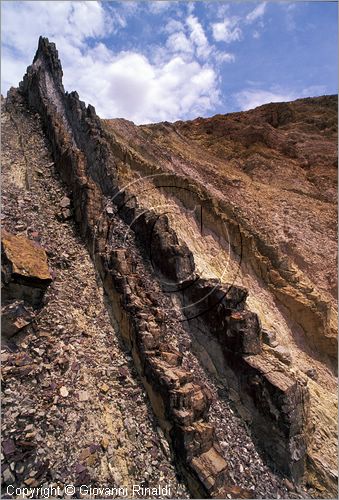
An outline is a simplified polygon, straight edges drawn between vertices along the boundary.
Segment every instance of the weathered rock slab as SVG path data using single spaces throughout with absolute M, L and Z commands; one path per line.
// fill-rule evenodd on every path
M 22 235 L 15 235 L 3 230 L 2 237 L 2 247 L 7 274 L 14 281 L 36 287 L 45 288 L 51 283 L 52 279 L 48 265 L 46 251 L 36 243 Z
M 2 238 L 2 335 L 6 338 L 10 338 L 30 324 L 33 320 L 35 316 L 35 310 L 41 307 L 43 298 L 47 288 L 51 282 L 52 278 L 48 265 L 47 256 L 45 250 L 34 241 L 30 240 L 22 235 L 14 235 L 3 229 Z

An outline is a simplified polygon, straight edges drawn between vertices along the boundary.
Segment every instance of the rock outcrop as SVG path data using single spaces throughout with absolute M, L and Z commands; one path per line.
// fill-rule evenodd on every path
M 166 215 L 141 207 L 132 189 L 124 189 L 120 183 L 118 165 L 123 159 L 131 164 L 139 161 L 121 142 L 108 133 L 92 107 L 81 102 L 76 92 L 65 93 L 62 83 L 62 69 L 55 46 L 45 38 L 40 38 L 37 53 L 18 90 L 12 89 L 8 96 L 8 106 L 16 106 L 17 101 L 24 98 L 29 109 L 39 115 L 51 148 L 55 165 L 70 194 L 61 204 L 60 220 L 67 221 L 72 215 L 102 280 L 112 314 L 118 324 L 121 335 L 129 349 L 158 421 L 173 451 L 178 470 L 184 476 L 193 497 L 238 498 L 252 498 L 254 493 L 235 482 L 230 465 L 223 452 L 217 427 L 209 416 L 213 398 L 206 384 L 197 379 L 176 339 L 190 334 L 193 348 L 200 349 L 202 365 L 206 355 L 217 379 L 234 401 L 237 410 L 252 432 L 271 465 L 299 484 L 303 479 L 311 430 L 309 419 L 309 393 L 305 379 L 291 371 L 277 359 L 273 360 L 263 347 L 260 317 L 246 305 L 248 290 L 244 287 L 203 278 L 197 270 L 193 253 L 187 244 L 180 240 Z M 270 118 L 273 127 L 290 120 L 289 110 L 284 109 Z M 233 247 L 245 240 L 254 241 L 246 229 L 241 229 L 241 235 L 234 238 Z M 253 130 L 246 135 L 254 142 L 259 135 L 269 142 L 265 131 Z M 248 260 L 252 259 L 257 247 L 249 243 L 245 250 Z M 38 279 L 48 281 L 48 275 L 34 267 Z M 212 202 L 209 220 L 213 226 L 215 206 Z M 267 262 L 262 260 L 263 277 L 271 274 L 264 271 Z M 234 221 L 234 235 L 240 225 Z
M 269 104 L 248 112 L 217 116 L 206 119 L 198 118 L 193 121 L 136 126 L 126 120 L 104 120 L 105 128 L 112 136 L 112 147 L 124 167 L 152 179 L 153 184 L 189 209 L 201 203 L 204 211 L 204 229 L 212 232 L 220 239 L 228 241 L 235 253 L 242 256 L 242 262 L 269 288 L 295 330 L 300 331 L 300 342 L 304 343 L 335 370 L 337 363 L 337 337 L 336 310 L 337 283 L 333 278 L 336 272 L 336 221 L 337 149 L 337 96 L 326 96 L 318 98 L 299 100 L 292 103 Z
M 102 287 L 98 284 L 96 271 L 85 245 L 77 233 L 73 219 L 60 220 L 60 208 L 70 200 L 72 210 L 72 197 L 58 177 L 38 115 L 30 112 L 20 95 L 16 93 L 16 101 L 10 106 L 7 100 L 1 110 L 2 168 L 2 225 L 8 232 L 26 237 L 39 243 L 46 251 L 53 278 L 45 294 L 43 309 L 36 311 L 33 323 L 8 341 L 2 342 L 1 359 L 1 400 L 2 440 L 1 472 L 2 496 L 7 497 L 12 488 L 35 488 L 56 482 L 60 488 L 60 496 L 65 496 L 64 485 L 74 484 L 79 493 L 79 485 L 117 485 L 117 495 L 132 496 L 134 485 L 159 489 L 159 495 L 178 498 L 188 498 L 189 494 L 182 477 L 177 475 L 168 444 L 154 417 L 145 391 L 134 367 L 132 358 L 123 346 L 116 324 L 111 322 Z M 31 184 L 30 189 L 20 180 L 24 177 L 25 155 L 29 160 Z M 279 487 L 280 495 L 284 495 L 284 488 Z M 19 135 L 15 123 L 19 124 Z
M 37 54 L 20 87 L 30 107 L 41 114 L 54 154 L 56 164 L 63 178 L 73 192 L 74 213 L 75 219 L 98 267 L 125 340 L 130 345 L 138 370 L 143 379 L 155 412 L 168 438 L 176 437 L 170 441 L 175 448 L 186 449 L 191 439 L 185 436 L 194 433 L 195 424 L 199 424 L 197 429 L 200 440 L 191 455 L 187 453 L 178 457 L 195 495 L 214 496 L 227 487 L 227 464 L 213 443 L 213 428 L 206 423 L 207 429 L 204 434 L 204 423 L 208 409 L 208 396 L 200 386 L 191 383 L 191 375 L 180 367 L 180 356 L 171 356 L 170 347 L 168 360 L 161 360 L 161 353 L 156 347 L 161 340 L 161 332 L 157 330 L 155 317 L 147 316 L 147 323 L 142 315 L 150 299 L 141 300 L 143 287 L 139 287 L 138 294 L 133 293 L 131 278 L 124 284 L 125 277 L 120 277 L 120 297 L 114 281 L 114 270 L 110 271 L 110 260 L 104 252 L 109 220 L 105 215 L 103 195 L 111 188 L 111 195 L 116 192 L 110 184 L 110 177 L 107 172 L 102 176 L 102 169 L 106 170 L 110 163 L 111 156 L 105 142 L 100 140 L 99 120 L 90 106 L 87 110 L 74 93 L 67 95 L 63 92 L 60 66 L 56 62 L 57 54 L 54 46 L 41 37 Z M 180 441 L 176 432 L 178 424 L 182 428 Z M 178 243 L 172 238 L 167 247 Z M 95 164 L 95 173 L 92 180 L 91 173 Z M 115 251 L 114 259 L 122 254 Z M 74 120 L 76 124 L 74 132 L 72 126 Z M 88 146 L 82 150 L 81 143 Z M 142 316 L 137 316 L 138 309 Z M 148 331 L 153 322 L 153 329 Z

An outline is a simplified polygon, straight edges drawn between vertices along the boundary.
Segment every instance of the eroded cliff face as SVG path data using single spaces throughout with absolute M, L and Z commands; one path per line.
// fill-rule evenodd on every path
M 14 114 L 22 103 L 39 116 L 55 162 L 55 167 L 67 187 L 71 202 L 60 218 L 73 218 L 102 281 L 113 321 L 131 354 L 155 415 L 172 451 L 177 468 L 194 497 L 247 498 L 283 495 L 301 496 L 306 493 L 291 484 L 308 486 L 311 496 L 334 495 L 336 490 L 335 467 L 332 463 L 335 446 L 335 382 L 330 370 L 336 344 L 330 310 L 333 300 L 328 294 L 324 282 L 316 290 L 310 277 L 282 250 L 280 239 L 271 234 L 273 211 L 270 218 L 258 206 L 283 191 L 281 183 L 258 182 L 250 178 L 242 162 L 247 151 L 248 161 L 260 161 L 252 149 L 262 142 L 267 156 L 276 150 L 276 157 L 290 155 L 311 162 L 319 155 L 326 161 L 333 161 L 333 132 L 324 128 L 328 143 L 309 155 L 306 138 L 302 153 L 280 128 L 301 117 L 289 111 L 289 105 L 274 108 L 245 128 L 242 114 L 224 118 L 183 123 L 137 127 L 126 121 L 101 122 L 92 106 L 85 107 L 75 92 L 65 93 L 62 84 L 62 70 L 54 44 L 40 37 L 38 51 L 18 90 L 10 90 L 5 108 Z M 319 384 L 300 369 L 303 361 L 315 366 Z M 310 198 L 326 205 L 333 211 L 333 196 L 329 193 Z M 285 337 L 285 344 L 292 342 L 292 355 L 274 341 L 273 335 Z M 321 352 L 321 361 L 314 361 L 312 350 L 317 346 Z M 320 461 L 317 451 L 320 440 L 325 443 Z M 273 473 L 269 466 L 288 478 L 287 483 Z M 327 403 L 322 399 L 321 386 L 327 386 Z M 291 192 L 285 200 L 294 211 L 298 203 L 290 202 Z M 251 430 L 252 440 L 245 430 L 244 422 Z M 265 464 L 258 458 L 257 449 L 263 454 Z M 333 115 L 331 98 L 325 99 Z M 237 450 L 232 450 L 232 443 L 237 442 Z
M 197 192 L 196 203 L 204 203 L 204 228 L 213 230 L 219 238 L 228 239 L 223 226 L 239 225 L 244 235 L 243 245 L 247 255 L 243 256 L 255 273 L 270 289 L 282 306 L 288 309 L 288 316 L 302 332 L 305 341 L 314 351 L 323 354 L 323 359 L 337 359 L 336 323 L 337 282 L 336 277 L 336 230 L 337 224 L 336 201 L 337 169 L 337 100 L 334 95 L 288 103 L 266 105 L 252 111 L 172 124 L 166 123 L 137 127 L 124 120 L 105 120 L 106 128 L 126 146 L 134 169 L 155 176 L 154 183 L 178 186 L 178 190 L 165 186 L 164 190 L 171 191 L 187 206 L 186 194 L 180 187 L 190 187 Z M 230 243 L 239 255 L 239 246 L 230 233 Z M 168 173 L 167 180 L 157 177 L 159 173 Z

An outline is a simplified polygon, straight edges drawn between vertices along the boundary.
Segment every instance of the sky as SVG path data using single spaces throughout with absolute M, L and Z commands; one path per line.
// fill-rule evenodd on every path
M 67 91 L 77 90 L 81 99 L 95 106 L 97 113 L 104 118 L 126 118 L 138 124 L 163 121 L 184 120 L 249 109 L 268 102 L 289 101 L 302 97 L 337 93 L 337 2 L 281 2 L 163 1 L 105 1 L 50 1 L 1 1 L 1 92 L 5 96 L 10 86 L 17 86 L 34 56 L 40 34 L 56 43 L 64 74 L 63 83 Z

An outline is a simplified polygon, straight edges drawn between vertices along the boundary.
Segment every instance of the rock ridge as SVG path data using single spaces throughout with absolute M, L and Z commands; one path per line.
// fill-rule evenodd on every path
M 155 412 L 169 438 L 169 429 L 173 426 L 167 420 L 170 409 L 175 423 L 174 429 L 183 422 L 184 415 L 193 428 L 182 425 L 181 435 L 174 432 L 175 440 L 172 445 L 187 450 L 190 442 L 195 441 L 197 432 L 199 446 L 191 456 L 185 455 L 181 457 L 182 467 L 195 495 L 212 496 L 218 495 L 221 488 L 230 490 L 222 494 L 231 494 L 232 486 L 226 486 L 227 464 L 218 451 L 213 442 L 213 427 L 203 423 L 209 407 L 207 394 L 197 385 L 192 384 L 190 374 L 174 366 L 180 363 L 180 356 L 169 356 L 170 362 L 156 360 L 157 356 L 142 356 L 142 352 L 147 353 L 159 339 L 155 321 L 153 320 L 155 339 L 149 331 L 137 328 L 138 323 L 142 320 L 142 316 L 138 319 L 136 315 L 138 309 L 136 297 L 129 286 L 123 299 L 124 306 L 134 314 L 130 316 L 120 308 L 114 312 L 118 318 L 122 334 L 130 345 L 140 375 L 145 374 L 145 385 Z M 116 293 L 112 275 L 102 249 L 105 239 L 97 235 L 98 221 L 105 212 L 102 194 L 94 181 L 86 175 L 86 155 L 76 147 L 70 133 L 64 116 L 60 116 L 59 97 L 55 106 L 53 99 L 58 89 L 58 79 L 54 89 L 47 89 L 42 78 L 42 85 L 37 84 L 33 66 L 28 71 L 20 88 L 30 107 L 40 113 L 48 136 L 51 141 L 55 162 L 64 180 L 72 190 L 75 220 L 79 225 L 81 235 L 85 240 L 100 271 L 106 291 L 110 297 L 113 293 L 112 307 L 121 302 Z M 102 216 L 100 231 L 106 236 L 108 220 Z M 39 62 L 39 52 L 48 42 L 40 42 L 35 64 Z M 161 388 L 159 409 L 157 387 Z M 153 322 L 148 317 L 148 325 Z M 200 423 L 195 431 L 194 425 Z M 154 387 L 146 381 L 153 382 Z M 208 432 L 202 432 L 206 427 Z
M 168 278 L 174 285 L 181 284 L 178 293 L 183 304 L 201 301 L 193 315 L 203 313 L 198 319 L 188 316 L 197 326 L 188 323 L 194 337 L 196 327 L 200 340 L 206 330 L 220 343 L 226 368 L 229 372 L 227 379 L 232 390 L 244 395 L 240 406 L 255 413 L 251 423 L 262 442 L 267 436 L 267 429 L 276 431 L 276 444 L 271 451 L 271 458 L 275 465 L 297 482 L 303 478 L 307 447 L 309 397 L 307 388 L 279 364 L 277 370 L 262 354 L 261 326 L 257 315 L 245 308 L 247 290 L 232 286 L 225 294 L 224 285 L 201 279 L 196 272 L 192 253 L 186 244 L 180 242 L 165 216 L 160 218 L 152 211 L 141 209 L 127 190 L 120 191 L 117 179 L 115 149 L 110 147 L 112 140 L 104 129 L 92 106 L 85 107 L 75 92 L 65 93 L 62 86 L 62 71 L 55 45 L 40 37 L 37 55 L 19 87 L 31 110 L 39 113 L 50 141 L 55 162 L 63 179 L 71 190 L 75 221 L 97 267 L 122 335 L 130 348 L 138 371 L 147 391 L 155 413 L 178 458 L 179 465 L 194 496 L 213 497 L 228 495 L 232 498 L 250 498 L 250 492 L 238 487 L 230 478 L 228 465 L 222 455 L 213 425 L 207 420 L 211 396 L 182 366 L 182 356 L 175 346 L 168 343 L 164 351 L 164 320 L 162 308 L 135 271 L 141 261 L 125 244 L 124 231 L 132 229 L 143 252 L 147 251 L 151 237 L 154 253 L 149 260 L 157 274 Z M 15 99 L 15 91 L 8 100 Z M 205 312 L 212 309 L 213 315 Z

